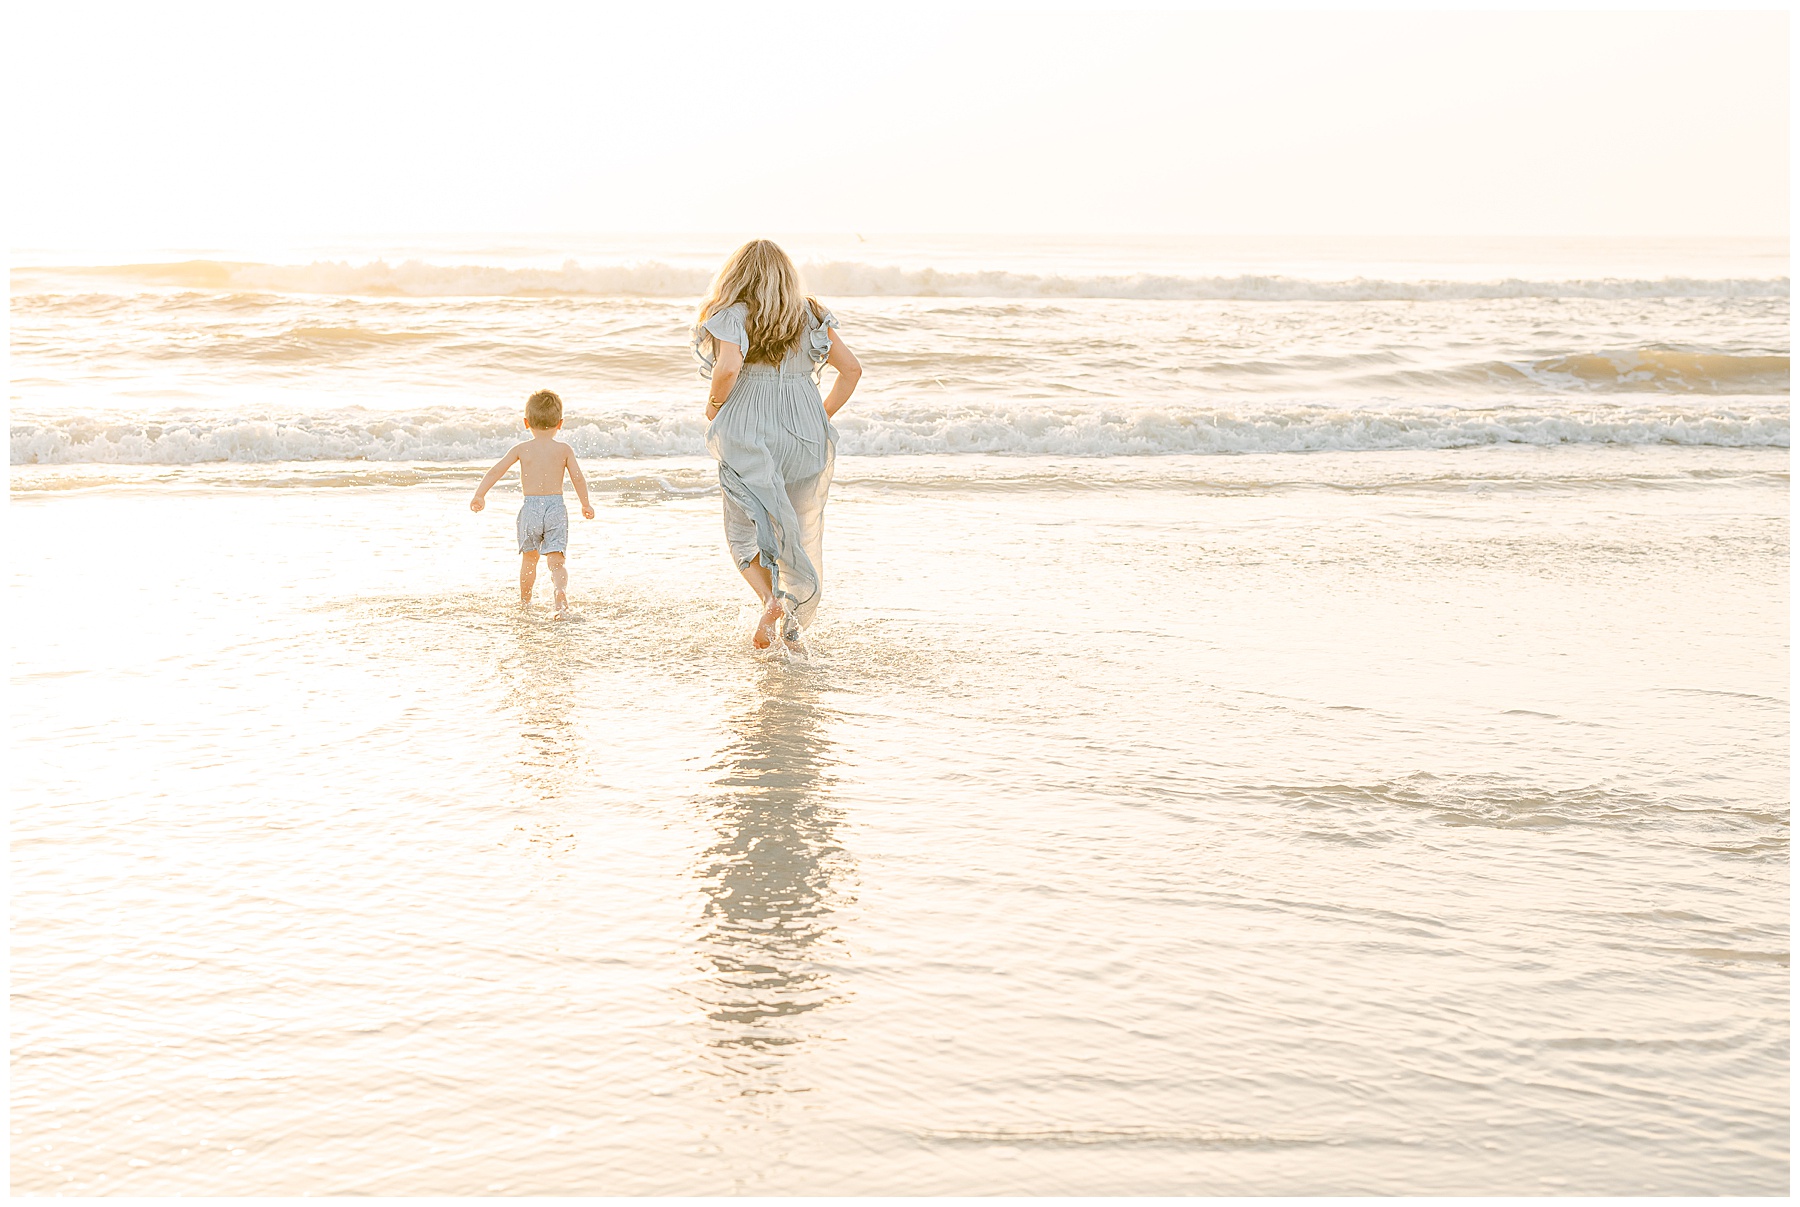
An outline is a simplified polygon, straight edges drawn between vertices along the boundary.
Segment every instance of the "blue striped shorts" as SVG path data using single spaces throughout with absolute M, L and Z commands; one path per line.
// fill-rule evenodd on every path
M 559 494 L 552 496 L 526 496 L 517 518 L 517 530 L 520 552 L 566 553 L 568 537 L 568 517 L 563 497 Z

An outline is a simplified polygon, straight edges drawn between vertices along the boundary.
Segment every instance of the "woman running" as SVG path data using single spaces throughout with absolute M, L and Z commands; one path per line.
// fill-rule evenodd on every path
M 735 251 L 720 271 L 698 313 L 692 344 L 710 383 L 706 406 L 708 451 L 719 462 L 727 543 L 738 569 L 765 606 L 752 640 L 757 649 L 768 648 L 778 635 L 793 648 L 817 610 L 822 584 L 823 513 L 834 469 L 836 432 L 829 419 L 847 403 L 861 376 L 861 365 L 836 331 L 837 321 L 830 311 L 802 293 L 793 261 L 773 242 L 756 239 Z M 827 363 L 838 373 L 829 394 L 821 399 L 817 380 Z

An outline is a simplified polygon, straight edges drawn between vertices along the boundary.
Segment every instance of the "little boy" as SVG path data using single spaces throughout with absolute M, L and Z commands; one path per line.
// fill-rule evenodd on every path
M 557 618 L 567 617 L 567 577 L 564 561 L 568 537 L 568 519 L 561 490 L 565 468 L 581 503 L 583 517 L 592 520 L 596 515 L 589 499 L 586 480 L 570 445 L 554 439 L 562 426 L 563 408 L 559 395 L 542 389 L 527 399 L 524 422 L 532 438 L 515 446 L 484 475 L 469 505 L 473 513 L 485 509 L 485 495 L 515 462 L 519 463 L 524 501 L 517 518 L 517 532 L 521 554 L 520 587 L 522 606 L 530 603 L 540 552 L 548 556 L 554 588 L 554 608 Z

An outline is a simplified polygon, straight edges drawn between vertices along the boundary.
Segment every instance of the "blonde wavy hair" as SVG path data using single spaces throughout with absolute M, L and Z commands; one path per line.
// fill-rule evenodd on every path
M 815 300 L 802 294 L 797 270 L 789 256 L 773 241 L 758 239 L 746 243 L 733 252 L 715 278 L 699 310 L 697 322 L 702 323 L 719 311 L 737 303 L 745 303 L 748 312 L 746 326 L 750 346 L 745 358 L 748 363 L 780 364 L 800 343 L 805 330 L 802 306 L 810 306 L 816 318 L 820 310 Z

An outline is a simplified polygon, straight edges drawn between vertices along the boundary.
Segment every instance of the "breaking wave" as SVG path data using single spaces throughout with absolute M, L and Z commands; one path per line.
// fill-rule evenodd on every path
M 1408 388 L 1465 389 L 1495 387 L 1562 393 L 1676 393 L 1732 395 L 1787 394 L 1790 387 L 1790 358 L 1780 354 L 1735 354 L 1647 348 L 1614 352 L 1576 353 L 1530 361 L 1490 361 L 1450 370 L 1405 370 L 1363 378 L 1363 385 Z
M 870 406 L 839 416 L 840 454 L 852 456 L 988 454 L 1084 457 L 1470 448 L 1497 445 L 1674 445 L 1786 449 L 1790 441 L 1787 409 L 1639 406 L 1349 409 L 1303 405 L 1240 410 L 1203 407 L 1075 407 L 972 403 L 931 407 Z M 517 419 L 510 413 L 435 410 L 382 416 L 356 410 L 288 418 L 200 414 L 158 420 L 87 418 L 30 420 L 16 417 L 11 429 L 11 464 L 177 464 L 338 460 L 382 462 L 458 462 L 496 457 L 517 440 Z M 581 455 L 613 459 L 703 455 L 705 425 L 697 416 L 622 412 L 571 418 L 563 435 Z
M 808 263 L 803 269 L 809 289 L 830 297 L 909 297 L 1278 301 L 1412 301 L 1525 298 L 1786 298 L 1788 278 L 1700 278 L 1452 281 L 1359 279 L 1328 281 L 1269 275 L 1193 276 L 1147 274 L 1070 276 L 991 271 L 950 271 L 833 261 Z M 14 269 L 15 283 L 59 279 L 218 291 L 358 296 L 472 297 L 607 296 L 690 298 L 704 293 L 711 272 L 653 262 L 627 265 L 583 266 L 572 260 L 557 268 L 430 264 L 422 261 L 357 263 L 330 261 L 293 265 L 197 260 L 183 262 L 97 266 L 44 266 Z

